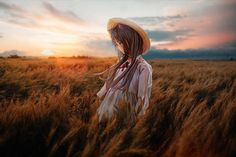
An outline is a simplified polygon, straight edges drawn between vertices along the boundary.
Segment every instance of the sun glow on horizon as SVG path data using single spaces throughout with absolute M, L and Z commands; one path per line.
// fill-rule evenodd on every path
M 40 53 L 45 56 L 54 56 L 55 54 L 55 52 L 51 50 L 47 49 L 44 50 Z

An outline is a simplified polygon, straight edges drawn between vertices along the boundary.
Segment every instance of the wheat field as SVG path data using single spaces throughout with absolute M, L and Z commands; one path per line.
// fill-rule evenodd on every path
M 186 60 L 163 60 L 155 59 L 147 61 L 153 66 L 153 83 L 150 104 L 146 114 L 138 118 L 134 126 L 129 124 L 129 116 L 126 111 L 124 102 L 120 102 L 120 111 L 112 120 L 99 123 L 95 113 L 100 101 L 95 93 L 102 87 L 103 82 L 91 74 L 102 71 L 116 62 L 116 58 L 76 58 L 50 58 L 46 59 L 6 58 L 0 58 L 0 157 L 13 157 L 17 156 L 28 157 L 42 157 L 46 156 L 65 157 L 94 157 L 98 156 L 111 157 L 215 157 L 236 157 L 236 61 L 208 61 Z

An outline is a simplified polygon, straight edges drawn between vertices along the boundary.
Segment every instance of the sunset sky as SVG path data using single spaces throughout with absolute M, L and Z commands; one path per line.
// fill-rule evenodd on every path
M 193 49 L 223 47 L 236 47 L 236 0 L 141 0 L 6 0 L 0 0 L 0 53 L 12 50 L 24 51 L 26 55 L 36 56 L 41 55 L 55 55 L 60 56 L 83 55 L 106 56 L 114 56 L 116 53 L 109 37 L 106 27 L 107 22 L 109 18 L 116 17 L 130 18 L 140 25 L 148 34 L 151 40 L 151 49 L 168 49 L 172 50 L 179 49 Z

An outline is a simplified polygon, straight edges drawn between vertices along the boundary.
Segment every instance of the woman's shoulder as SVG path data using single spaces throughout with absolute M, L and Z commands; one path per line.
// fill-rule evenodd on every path
M 150 70 L 148 71 L 152 73 L 152 67 L 144 58 L 140 58 L 140 62 L 141 61 L 138 66 L 137 69 L 141 72 L 143 70 Z

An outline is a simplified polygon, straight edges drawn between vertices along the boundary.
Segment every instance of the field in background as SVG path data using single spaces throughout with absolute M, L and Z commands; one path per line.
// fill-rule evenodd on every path
M 148 60 L 153 68 L 153 85 L 150 106 L 146 115 L 138 118 L 135 127 L 129 127 L 126 112 L 120 112 L 116 119 L 99 125 L 95 113 L 100 101 L 96 94 L 103 84 L 98 78 L 90 75 L 94 72 L 99 72 L 104 70 L 115 63 L 116 59 L 74 58 L 27 59 L 17 58 L 7 59 L 1 58 L 0 63 L 0 156 L 55 156 L 68 157 L 81 156 L 86 157 L 105 156 L 109 157 L 113 156 L 120 157 L 126 156 L 199 157 L 231 157 L 236 156 L 236 61 L 202 61 L 180 60 Z M 124 111 L 124 103 L 121 103 L 121 111 Z

